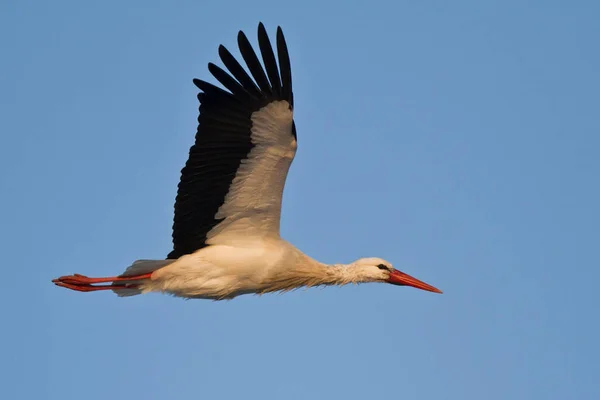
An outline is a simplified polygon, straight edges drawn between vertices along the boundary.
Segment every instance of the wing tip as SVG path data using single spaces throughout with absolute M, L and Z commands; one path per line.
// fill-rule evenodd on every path
M 272 44 L 264 23 L 259 20 L 258 27 L 258 45 L 262 58 L 261 63 L 254 49 L 243 30 L 239 30 L 237 34 L 237 43 L 246 67 L 251 73 L 252 79 L 227 48 L 222 43 L 218 47 L 218 53 L 221 60 L 225 63 L 226 71 L 212 62 L 208 62 L 208 71 L 230 92 L 243 92 L 244 96 L 249 93 L 252 97 L 265 99 L 274 98 L 288 101 L 293 108 L 293 100 L 290 59 L 282 27 L 278 25 L 275 40 Z M 199 79 L 194 79 L 193 83 L 202 90 L 208 86 L 215 86 Z M 235 63 L 235 72 L 230 68 Z

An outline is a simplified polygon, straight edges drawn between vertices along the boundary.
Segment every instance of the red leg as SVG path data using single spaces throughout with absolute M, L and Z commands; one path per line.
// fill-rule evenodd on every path
M 119 277 L 91 278 L 83 275 L 77 274 L 67 276 L 63 276 L 53 280 L 52 282 L 59 286 L 78 291 L 85 292 L 102 290 L 123 289 L 131 288 L 132 289 L 138 288 L 138 285 L 134 283 L 127 283 L 119 285 L 92 285 L 96 283 L 105 283 L 130 282 L 138 280 L 147 279 L 151 278 L 152 273 L 148 273 L 146 274 L 133 276 Z
M 133 284 L 121 285 L 95 285 L 97 286 L 89 285 L 77 285 L 61 282 L 55 282 L 55 286 L 64 287 L 73 290 L 83 292 L 106 290 L 132 289 L 136 289 L 140 286 Z

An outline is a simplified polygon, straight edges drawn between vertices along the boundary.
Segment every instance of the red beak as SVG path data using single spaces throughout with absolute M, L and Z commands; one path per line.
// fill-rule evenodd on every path
M 409 275 L 404 273 L 397 270 L 393 270 L 390 274 L 390 276 L 387 282 L 395 285 L 406 286 L 411 286 L 420 289 L 441 294 L 443 292 L 438 289 L 419 280 Z

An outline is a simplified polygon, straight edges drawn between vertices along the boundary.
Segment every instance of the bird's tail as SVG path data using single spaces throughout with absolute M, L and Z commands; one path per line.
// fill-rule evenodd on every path
M 138 276 L 151 273 L 174 262 L 176 260 L 169 259 L 165 260 L 137 260 L 130 266 L 118 277 Z M 137 295 L 142 293 L 142 290 L 138 288 L 123 288 L 121 283 L 119 281 L 119 289 L 113 289 L 113 292 L 117 294 L 120 297 L 125 297 Z

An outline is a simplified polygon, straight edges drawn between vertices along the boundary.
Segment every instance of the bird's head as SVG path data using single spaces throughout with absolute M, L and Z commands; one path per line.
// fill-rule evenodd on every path
M 354 275 L 361 281 L 368 282 L 385 282 L 401 286 L 411 286 L 420 289 L 437 293 L 442 293 L 442 291 L 411 276 L 393 268 L 392 264 L 380 258 L 362 258 L 352 263 Z

